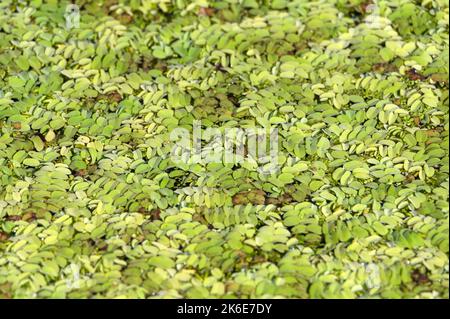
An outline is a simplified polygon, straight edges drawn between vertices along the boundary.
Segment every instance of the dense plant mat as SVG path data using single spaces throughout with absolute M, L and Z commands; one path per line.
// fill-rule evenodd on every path
M 331 0 L 324 1 L 242 0 L 208 1 L 133 0 L 77 1 L 75 7 L 63 1 L 0 1 L 0 298 L 275 298 L 448 298 L 449 271 L 449 217 L 448 0 L 400 1 Z M 278 129 L 278 170 L 268 173 L 248 157 L 239 163 L 194 161 L 176 162 L 171 155 L 175 143 L 169 135 L 177 127 L 193 132 L 194 121 L 201 121 L 201 128 L 231 128 L 270 127 Z M 203 148 L 212 142 L 202 135 Z

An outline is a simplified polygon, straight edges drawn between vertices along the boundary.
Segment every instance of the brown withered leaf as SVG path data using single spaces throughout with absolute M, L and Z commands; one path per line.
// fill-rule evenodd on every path
M 256 205 L 261 205 L 265 204 L 265 199 L 266 193 L 262 190 L 256 189 L 254 190 L 241 192 L 234 195 L 232 199 L 233 206 L 234 205 L 246 205 L 250 203 Z
M 12 125 L 13 129 L 18 130 L 20 130 L 22 128 L 21 123 L 22 122 L 13 122 Z
M 366 1 L 360 4 L 358 9 L 360 10 L 357 10 L 363 14 L 370 13 L 371 10 L 369 10 L 371 4 L 372 6 L 373 2 L 374 1 L 368 0 L 370 1 Z
M 380 73 L 387 73 L 394 72 L 398 70 L 396 66 L 392 64 L 388 63 L 377 63 L 372 66 L 372 70 L 375 72 Z
M 286 193 L 285 193 L 277 197 L 270 197 L 266 198 L 265 204 L 268 205 L 270 204 L 278 206 L 282 206 L 288 204 L 294 200 L 290 194 Z
M 415 81 L 420 80 L 418 81 L 423 81 L 427 79 L 427 77 L 419 73 L 418 73 L 416 69 L 413 68 L 406 71 L 406 76 L 411 80 Z
M 412 173 L 411 175 L 410 173 L 406 175 L 405 181 L 409 183 L 410 183 L 416 179 L 416 178 Z
M 22 220 L 27 221 L 33 221 L 37 219 L 36 213 L 32 212 L 27 212 L 22 216 Z
M 415 125 L 419 127 L 421 123 L 420 117 L 417 116 L 413 118 Z
M 448 74 L 442 73 L 435 73 L 430 76 L 430 77 L 432 81 L 440 84 L 444 86 L 448 86 L 449 83 Z
M 0 284 L 0 299 L 11 299 L 12 297 L 12 284 L 9 282 L 4 283 Z
M 116 17 L 121 23 L 126 25 L 131 23 L 133 20 L 133 16 L 130 15 L 126 13 L 123 13 Z
M 17 215 L 9 215 L 11 216 L 7 216 L 6 215 L 5 220 L 10 221 L 18 221 L 22 219 L 21 216 Z
M 78 176 L 82 177 L 87 175 L 87 170 L 85 169 L 81 169 L 77 171 L 74 174 L 74 176 Z
M 153 221 L 158 220 L 162 219 L 161 218 L 160 216 L 161 212 L 159 208 L 153 209 L 149 211 L 143 207 L 140 207 L 138 210 L 138 212 L 145 215 L 149 215 L 151 220 Z
M 414 282 L 421 285 L 426 284 L 430 282 L 430 280 L 428 276 L 417 269 L 416 269 L 411 273 L 411 277 Z
M 9 238 L 9 236 L 6 232 L 0 231 L 0 242 L 5 241 L 7 241 Z
M 107 95 L 108 100 L 109 100 L 113 102 L 120 102 L 122 99 L 122 97 L 119 92 L 115 91 L 114 91 L 107 93 Z
M 216 11 L 212 8 L 206 7 L 200 7 L 198 13 L 201 16 L 207 16 L 211 17 L 214 13 Z
M 202 224 L 208 224 L 207 220 L 205 219 L 203 215 L 199 214 L 194 214 L 192 218 L 193 221 L 196 221 Z

